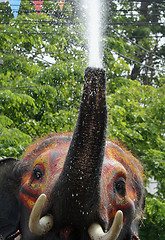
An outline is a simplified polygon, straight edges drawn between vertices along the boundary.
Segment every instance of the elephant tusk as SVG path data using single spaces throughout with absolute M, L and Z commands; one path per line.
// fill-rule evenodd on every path
M 52 229 L 53 225 L 53 217 L 50 215 L 42 216 L 44 217 L 40 218 L 43 207 L 47 199 L 47 196 L 45 194 L 41 194 L 38 198 L 34 205 L 33 209 L 32 209 L 29 220 L 29 228 L 32 233 L 40 236 L 45 234 Z
M 101 227 L 98 223 L 95 223 L 90 226 L 88 230 L 89 235 L 91 239 L 92 240 L 116 240 L 120 233 L 121 229 L 123 225 L 123 212 L 120 210 L 118 210 L 116 214 L 112 225 L 110 229 L 107 233 L 104 233 Z

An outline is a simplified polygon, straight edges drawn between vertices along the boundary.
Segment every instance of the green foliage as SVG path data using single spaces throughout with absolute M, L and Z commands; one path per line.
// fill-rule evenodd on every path
M 164 125 L 165 116 L 164 115 L 165 107 L 163 103 L 165 100 L 164 94 L 165 88 L 163 87 L 155 89 L 154 87 L 144 86 L 137 82 L 136 81 L 132 82 L 131 80 L 125 79 L 126 83 L 113 94 L 108 97 L 108 105 L 110 109 L 109 113 L 110 115 L 109 127 L 111 135 L 116 137 L 120 139 L 128 145 L 133 151 L 141 154 L 146 149 L 155 148 L 163 151 L 165 142 L 163 134 L 165 126 Z M 113 80 L 112 83 L 110 81 L 109 86 L 114 85 Z M 113 127 L 115 124 L 115 130 Z M 119 79 L 115 79 L 116 81 Z
M 146 205 L 145 214 L 145 218 L 143 221 L 140 234 L 140 238 L 143 239 L 155 239 L 164 240 L 164 235 L 165 217 L 165 203 L 161 202 L 156 198 L 152 198 L 154 197 L 150 198 L 147 198 Z M 152 225 L 152 230 L 151 228 Z
M 105 28 L 105 48 L 104 53 L 106 69 L 108 69 L 109 61 L 107 60 L 111 57 L 114 61 L 116 58 L 120 58 L 124 59 L 127 64 L 131 65 L 130 71 L 125 75 L 133 80 L 137 80 L 146 85 L 160 86 L 162 82 L 158 81 L 160 76 L 164 80 L 164 66 L 165 52 L 162 51 L 163 47 L 162 40 L 163 40 L 164 30 L 163 23 L 164 7 L 163 3 L 156 3 L 152 1 L 146 1 L 136 2 L 125 0 L 120 0 L 116 1 L 108 1 L 106 4 L 107 20 L 107 24 Z M 160 38 L 156 38 L 156 34 L 160 36 Z
M 62 13 L 56 18 L 47 12 L 53 9 L 57 11 L 59 7 L 57 2 L 43 3 L 43 12 L 38 16 L 35 12 L 34 5 L 27 1 L 21 1 L 20 12 L 16 21 L 10 12 L 10 8 L 7 3 L 0 3 L 6 11 L 0 17 L 1 21 L 0 26 L 2 32 L 0 36 L 0 59 L 3 58 L 5 64 L 0 67 L 0 96 L 1 136 L 0 140 L 1 152 L 0 150 L 1 157 L 8 156 L 14 156 L 19 157 L 27 144 L 29 144 L 34 138 L 45 135 L 51 132 L 68 131 L 72 131 L 74 127 L 77 116 L 77 110 L 80 101 L 85 60 L 82 56 L 82 48 L 80 47 L 84 41 L 81 34 L 77 34 L 81 27 L 78 23 L 78 27 L 74 24 L 77 20 L 72 17 L 73 11 L 70 4 L 64 4 L 68 12 L 63 14 Z M 69 26 L 67 23 L 69 18 L 73 18 Z M 48 54 L 48 60 L 45 60 L 45 54 Z M 52 60 L 55 64 L 51 64 Z
M 3 90 L 5 91 L 0 91 L 0 108 L 5 116 L 7 114 L 13 121 L 17 121 L 18 123 L 19 124 L 28 119 L 29 115 L 34 114 L 35 110 L 35 108 L 34 99 L 29 96 L 25 94 L 13 93 L 9 90 Z
M 30 136 L 13 127 L 13 121 L 7 117 L 2 115 L 0 115 L 0 159 L 3 158 L 11 156 L 14 157 L 19 157 L 19 156 L 25 149 L 25 148 L 31 141 L 32 140 Z

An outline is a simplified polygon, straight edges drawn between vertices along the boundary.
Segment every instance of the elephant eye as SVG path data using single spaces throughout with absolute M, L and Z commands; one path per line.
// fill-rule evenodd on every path
M 44 170 L 42 166 L 38 165 L 36 165 L 33 170 L 33 171 L 32 175 L 33 179 L 39 180 L 43 178 L 42 177 L 44 176 Z
M 121 197 L 125 196 L 126 192 L 125 179 L 121 177 L 121 178 L 118 179 L 115 183 L 115 188 L 120 196 L 123 196 Z

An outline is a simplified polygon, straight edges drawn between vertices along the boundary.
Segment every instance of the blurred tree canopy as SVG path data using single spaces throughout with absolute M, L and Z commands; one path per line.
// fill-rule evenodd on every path
M 38 17 L 32 1 L 22 0 L 17 20 L 15 20 L 8 2 L 0 4 L 0 59 L 5 63 L 0 66 L 0 158 L 9 157 L 20 157 L 25 148 L 36 138 L 52 132 L 73 131 L 76 121 L 82 93 L 84 68 L 88 65 L 87 45 L 83 36 L 84 24 L 81 18 L 79 1 L 66 1 L 61 13 L 57 1 L 45 1 Z M 163 23 L 165 8 L 163 3 L 147 2 L 131 2 L 123 0 L 105 1 L 106 14 L 102 41 L 104 45 L 104 64 L 107 74 L 108 135 L 109 138 L 122 142 L 143 163 L 145 171 L 146 193 L 147 197 L 146 202 L 145 218 L 140 231 L 141 240 L 155 239 L 164 240 L 165 216 L 165 126 L 165 70 L 164 66 L 165 54 L 165 48 L 163 43 L 165 30 Z M 150 192 L 148 185 L 153 180 L 156 185 L 155 193 Z

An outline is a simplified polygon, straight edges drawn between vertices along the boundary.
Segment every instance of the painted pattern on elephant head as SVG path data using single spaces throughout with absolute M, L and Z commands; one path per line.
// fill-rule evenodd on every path
M 50 139 L 45 139 L 40 142 L 38 142 L 30 147 L 27 151 L 22 162 L 28 163 L 29 164 L 28 171 L 22 176 L 22 180 L 20 192 L 20 198 L 24 205 L 31 211 L 37 199 L 42 193 L 46 194 L 49 202 L 49 197 L 54 185 L 58 178 L 63 168 L 63 167 L 70 142 L 71 137 L 59 136 L 56 135 Z M 37 150 L 36 145 L 39 145 Z M 46 146 L 46 151 L 44 151 Z M 34 163 L 32 165 L 29 163 Z M 33 158 L 35 161 L 33 162 Z
M 116 213 L 119 209 L 123 211 L 124 217 L 124 223 L 126 219 L 132 219 L 134 216 L 140 219 L 142 216 L 142 211 L 141 206 L 143 199 L 143 190 L 142 192 L 143 186 L 143 169 L 141 165 L 137 159 L 133 157 L 131 153 L 124 151 L 117 145 L 109 141 L 107 141 L 104 158 L 101 179 L 101 188 L 100 186 L 101 191 L 100 212 L 102 218 L 106 224 L 106 228 L 108 229 Z M 127 216 L 129 212 L 130 216 Z

